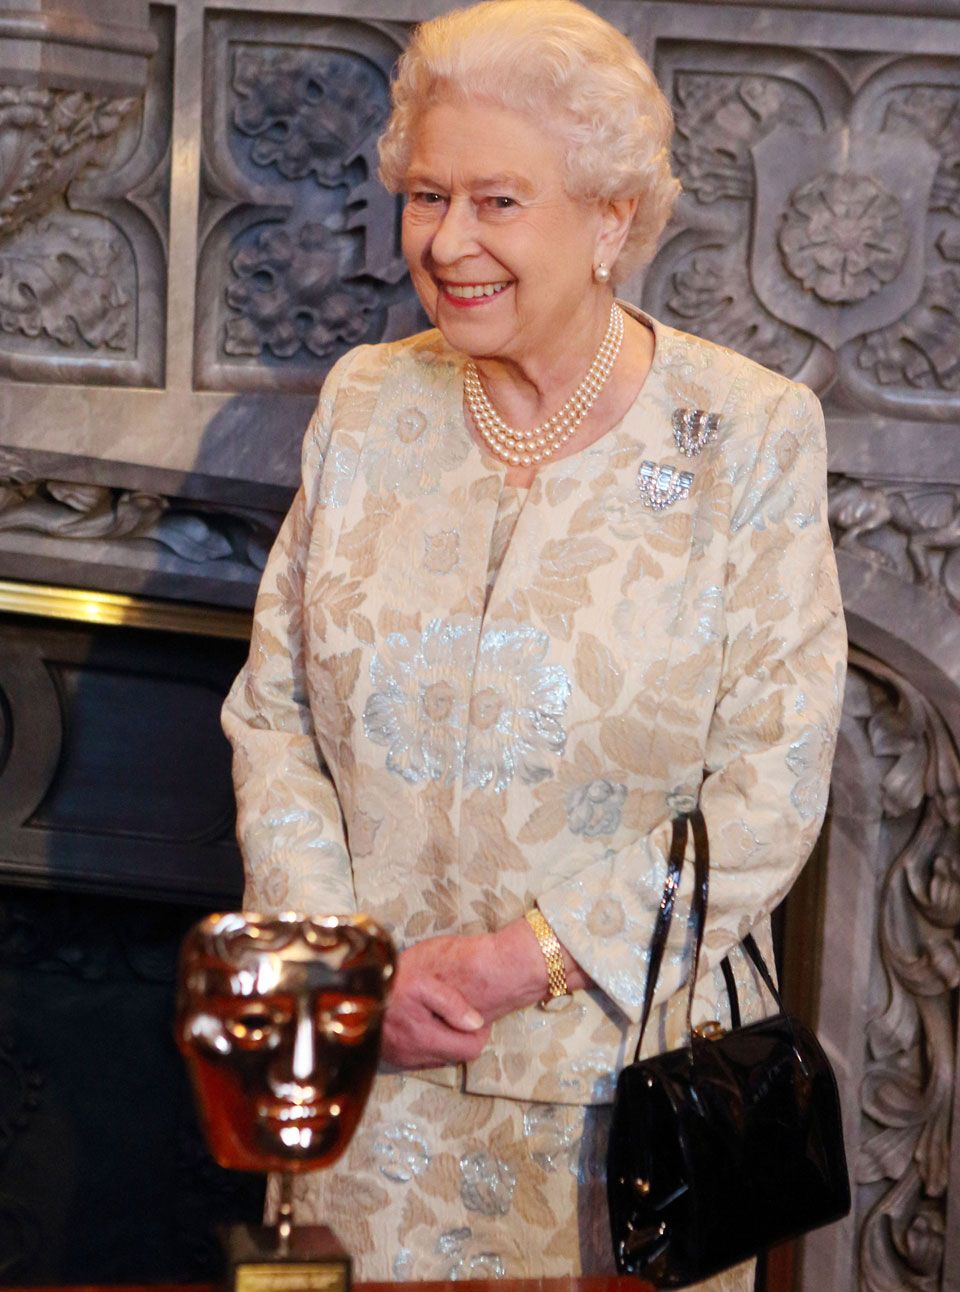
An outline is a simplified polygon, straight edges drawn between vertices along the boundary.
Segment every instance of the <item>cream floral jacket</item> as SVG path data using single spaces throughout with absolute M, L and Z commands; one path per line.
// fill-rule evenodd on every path
M 652 370 L 624 422 L 587 450 L 541 468 L 507 544 L 495 531 L 505 472 L 468 435 L 462 411 L 462 360 L 434 330 L 401 342 L 353 350 L 330 372 L 304 442 L 302 483 L 268 563 L 259 594 L 250 657 L 224 705 L 225 728 L 234 746 L 239 835 L 248 875 L 247 906 L 267 911 L 370 911 L 405 945 L 436 934 L 497 929 L 536 903 L 597 986 L 561 1013 L 523 1010 L 497 1023 L 485 1053 L 463 1071 L 445 1068 L 421 1075 L 471 1091 L 566 1103 L 609 1103 L 617 1071 L 632 1052 L 673 813 L 699 797 L 712 839 L 711 894 L 697 1011 L 705 1017 L 728 1017 L 718 962 L 752 926 L 769 947 L 768 911 L 785 895 L 815 842 L 825 808 L 844 677 L 846 641 L 826 511 L 825 442 L 820 406 L 809 391 L 729 351 L 651 321 L 657 339 Z M 681 1043 L 686 954 L 684 922 L 676 919 L 645 1050 Z M 646 505 L 638 471 L 644 460 L 693 472 L 689 494 L 657 512 Z M 673 439 L 676 408 L 718 413 L 717 437 L 696 457 L 683 457 Z M 770 1012 L 739 950 L 733 956 L 746 1019 Z M 488 597 L 488 566 L 499 545 L 502 560 Z

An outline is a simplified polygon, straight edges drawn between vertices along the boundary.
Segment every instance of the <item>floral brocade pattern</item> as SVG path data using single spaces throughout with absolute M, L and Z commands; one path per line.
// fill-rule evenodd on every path
M 540 1274 L 559 1277 L 581 1270 L 597 1274 L 613 1273 L 605 1194 L 605 1149 L 610 1109 L 544 1104 L 526 1106 L 515 1100 L 466 1096 L 399 1075 L 382 1078 L 377 1110 L 368 1112 L 337 1170 L 294 1179 L 295 1209 L 299 1222 L 329 1224 L 354 1257 L 354 1277 L 363 1280 L 450 1280 L 518 1277 L 531 1272 L 531 1248 L 536 1252 Z M 700 1292 L 753 1292 L 753 1262 L 700 1286 Z M 276 1204 L 272 1187 L 268 1214 Z
M 457 622 L 430 621 L 421 634 L 391 634 L 369 664 L 372 690 L 363 713 L 364 728 L 369 741 L 387 747 L 386 767 L 412 783 L 434 780 L 450 784 L 464 774 L 467 785 L 504 790 L 517 774 L 529 784 L 552 774 L 547 753 L 562 753 L 566 736 L 561 721 L 572 687 L 564 669 L 543 661 L 550 643 L 547 635 L 526 625 L 499 625 L 484 632 L 477 646 L 480 619 L 467 619 Z M 475 687 L 468 703 L 448 679 L 474 666 L 476 656 Z
M 714 858 L 702 977 L 696 987 L 697 1018 L 728 1018 L 719 959 L 731 953 L 745 1021 L 769 1011 L 737 943 L 749 927 L 769 951 L 769 912 L 787 891 L 815 842 L 823 814 L 843 685 L 846 643 L 826 513 L 826 459 L 822 415 L 810 392 L 730 352 L 650 321 L 657 339 L 652 371 L 621 424 L 581 454 L 545 465 L 523 497 L 470 438 L 462 414 L 462 361 L 436 333 L 354 351 L 332 369 L 304 442 L 302 485 L 263 575 L 249 660 L 226 701 L 223 723 L 234 747 L 239 830 L 251 909 L 368 910 L 402 946 L 439 933 L 495 931 L 536 903 L 595 984 L 562 1013 L 523 1009 L 495 1023 L 487 1049 L 463 1070 L 435 1069 L 405 1078 L 378 1077 L 364 1123 L 342 1164 L 298 1184 L 302 1206 L 339 1230 L 366 1278 L 460 1278 L 602 1269 L 571 1217 L 584 1193 L 582 1137 L 612 1098 L 618 1068 L 635 1044 L 652 929 L 665 875 L 671 813 L 699 798 L 710 829 Z M 688 873 L 662 969 L 647 1051 L 681 1043 Z M 638 475 L 645 460 L 694 472 L 689 495 L 657 513 L 644 506 Z M 681 458 L 672 438 L 675 408 L 700 408 L 720 415 L 720 433 L 695 459 Z M 713 1281 L 712 1292 L 750 1284 Z
M 825 446 L 820 409 L 808 391 L 736 355 L 655 323 L 655 357 L 644 387 L 622 423 L 583 454 L 546 465 L 526 494 L 506 487 L 502 468 L 473 445 L 462 417 L 462 360 L 433 332 L 391 345 L 360 347 L 334 367 L 305 440 L 303 484 L 264 573 L 249 661 L 225 705 L 225 726 L 234 744 L 239 829 L 253 906 L 370 910 L 402 945 L 440 932 L 496 930 L 536 902 L 597 986 L 561 1016 L 527 1010 L 496 1023 L 490 1046 L 463 1076 L 441 1069 L 427 1078 L 485 1093 L 572 1103 L 609 1100 L 618 1061 L 637 1023 L 673 811 L 699 796 L 715 843 L 704 1001 L 718 991 L 717 962 L 786 892 L 816 838 L 826 799 L 845 663 L 845 639 L 825 509 Z M 658 513 L 644 507 L 638 473 L 645 460 L 695 469 L 690 495 Z M 719 415 L 720 432 L 694 460 L 678 457 L 672 414 L 694 406 Z M 665 956 L 662 1003 L 683 983 L 685 947 L 680 933 Z M 746 1010 L 763 1004 L 748 981 Z

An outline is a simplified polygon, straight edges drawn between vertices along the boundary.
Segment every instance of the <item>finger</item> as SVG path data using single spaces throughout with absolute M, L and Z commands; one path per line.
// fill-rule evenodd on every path
M 476 1032 L 484 1026 L 485 1019 L 470 1003 L 460 991 L 451 985 L 431 975 L 424 975 L 416 982 L 416 993 L 419 1000 L 429 1010 L 449 1026 L 463 1032 Z
M 479 1057 L 489 1037 L 490 1028 L 486 1026 L 475 1032 L 466 1033 L 450 1028 L 434 1015 L 425 1012 L 421 1018 L 404 1020 L 404 1024 L 384 1037 L 384 1057 L 395 1066 L 403 1068 L 415 1068 L 441 1066 L 451 1063 L 469 1062 Z

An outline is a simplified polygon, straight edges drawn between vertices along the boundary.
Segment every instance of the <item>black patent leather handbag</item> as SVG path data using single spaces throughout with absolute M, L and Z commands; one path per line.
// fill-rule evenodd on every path
M 842 1218 L 851 1208 L 837 1085 L 829 1063 L 813 1032 L 784 1012 L 777 990 L 752 934 L 742 944 L 779 1008 L 776 1015 L 742 1027 L 733 973 L 726 958 L 721 964 L 731 1007 L 732 1029 L 723 1033 L 717 1023 L 692 1027 L 693 1000 L 708 900 L 709 850 L 705 823 L 699 809 L 674 821 L 667 876 L 653 937 L 641 1017 L 641 1030 L 634 1061 L 620 1072 L 616 1089 L 607 1162 L 607 1189 L 617 1271 L 641 1276 L 659 1288 L 681 1288 L 707 1278 L 785 1240 Z M 694 834 L 695 889 L 691 907 L 694 950 L 688 990 L 688 1045 L 641 1061 L 638 1055 L 650 1013 L 686 850 L 688 819 Z

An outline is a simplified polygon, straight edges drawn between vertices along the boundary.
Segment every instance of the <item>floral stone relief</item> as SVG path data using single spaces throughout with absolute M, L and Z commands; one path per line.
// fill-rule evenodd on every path
M 63 193 L 77 174 L 116 133 L 125 115 L 139 103 L 135 97 L 115 98 L 86 92 L 0 85 L 0 236 L 7 236 L 19 229 L 25 221 L 42 213 L 56 195 Z
M 852 1171 L 856 1185 L 855 1213 L 860 1235 L 858 1285 L 865 1292 L 924 1292 L 949 1285 L 949 1271 L 944 1267 L 953 1097 L 956 1068 L 954 1044 L 960 964 L 960 861 L 957 844 L 960 815 L 960 756 L 945 722 L 930 702 L 902 677 L 870 657 L 853 650 L 843 724 L 860 726 L 879 768 L 883 826 L 877 866 L 878 935 L 872 974 L 876 1002 L 867 1019 L 858 1152 Z
M 342 184 L 345 168 L 362 150 L 364 142 L 371 134 L 378 134 L 386 121 L 386 102 L 382 75 L 363 59 L 345 52 L 328 50 L 297 51 L 247 47 L 237 50 L 233 82 L 237 100 L 232 119 L 239 132 L 255 140 L 250 157 L 259 166 L 275 166 L 285 180 L 300 180 L 311 174 L 321 184 Z
M 224 355 L 249 360 L 331 359 L 361 341 L 379 339 L 387 306 L 395 299 L 404 270 L 400 262 L 381 265 L 367 249 L 366 227 L 388 212 L 393 225 L 395 199 L 385 194 L 373 195 L 374 145 L 388 112 L 387 76 L 362 54 L 345 49 L 305 48 L 299 49 L 251 44 L 238 46 L 233 56 L 230 109 L 232 153 L 245 175 L 259 186 L 265 181 L 256 172 L 274 172 L 267 181 L 289 213 L 280 223 L 254 224 L 232 241 L 225 291 L 226 312 L 221 342 Z
M 855 132 L 844 126 L 815 136 L 783 126 L 752 147 L 757 177 L 750 275 L 756 294 L 772 315 L 815 336 L 834 350 L 856 337 L 901 317 L 916 301 L 923 287 L 925 262 L 924 230 L 930 194 L 940 157 L 923 139 Z M 789 170 L 782 165 L 785 154 L 793 160 Z
M 122 284 L 134 277 L 128 249 L 117 230 L 103 220 L 66 211 L 23 225 L 15 239 L 0 241 L 0 331 L 32 339 L 45 335 L 69 350 L 82 343 L 90 349 L 127 350 L 133 316 L 132 300 Z
M 892 58 L 879 75 L 864 79 L 840 57 L 759 47 L 748 63 L 738 51 L 673 43 L 664 45 L 656 68 L 673 102 L 676 120 L 675 165 L 685 189 L 667 241 L 646 276 L 644 304 L 665 321 L 738 348 L 765 364 L 823 389 L 837 377 L 855 401 L 875 411 L 942 416 L 960 382 L 957 346 L 960 330 L 960 178 L 960 69 L 953 63 Z
M 824 302 L 849 303 L 867 298 L 895 278 L 902 267 L 910 241 L 900 201 L 869 176 L 829 173 L 820 175 L 797 188 L 791 196 L 777 239 L 788 271 Z

